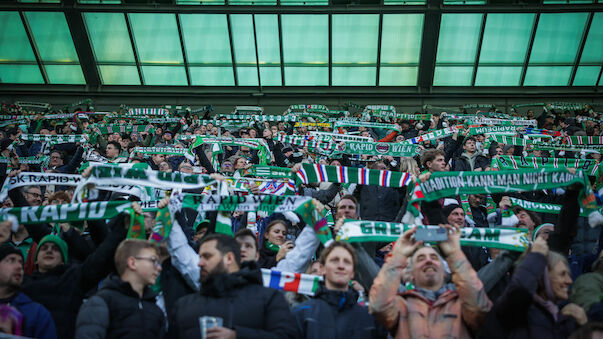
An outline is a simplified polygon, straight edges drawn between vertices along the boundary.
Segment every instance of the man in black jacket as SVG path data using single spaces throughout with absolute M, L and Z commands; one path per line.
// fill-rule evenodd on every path
M 163 311 L 155 304 L 156 294 L 148 287 L 154 284 L 161 270 L 161 266 L 157 249 L 153 244 L 146 240 L 128 239 L 120 244 L 115 253 L 115 265 L 119 276 L 113 275 L 105 282 L 98 293 L 82 305 L 78 314 L 76 326 L 76 338 L 162 338 L 165 333 L 165 323 Z
M 301 304 L 294 311 L 298 327 L 302 338 L 387 338 L 387 332 L 382 328 L 369 313 L 368 308 L 357 304 L 359 295 L 349 284 L 354 275 L 356 260 L 355 252 L 351 245 L 341 242 L 335 242 L 323 251 L 320 258 L 320 262 L 323 266 L 325 271 L 325 284 L 320 285 L 315 298 Z
M 469 137 L 463 140 L 463 149 L 464 151 L 460 157 L 454 159 L 453 171 L 479 171 L 486 170 L 490 164 L 490 160 L 479 152 L 476 147 L 476 141 L 474 137 Z
M 207 330 L 208 338 L 298 338 L 294 319 L 282 294 L 278 290 L 263 287 L 261 272 L 254 263 L 245 263 L 241 267 L 240 246 L 234 238 L 219 233 L 204 238 L 199 251 L 200 258 L 199 265 L 201 269 L 200 278 L 202 285 L 200 292 L 183 297 L 176 302 L 170 322 L 170 338 L 196 338 L 200 336 L 200 326 L 199 317 L 204 316 L 219 317 L 223 319 L 223 327 L 214 327 Z

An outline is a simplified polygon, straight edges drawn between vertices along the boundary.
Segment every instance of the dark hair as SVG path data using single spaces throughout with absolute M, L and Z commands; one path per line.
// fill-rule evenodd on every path
M 320 263 L 324 266 L 328 257 L 332 251 L 336 248 L 340 247 L 348 251 L 350 254 L 352 258 L 353 266 L 356 267 L 356 257 L 354 248 L 348 243 L 339 241 L 335 241 L 321 253 L 319 260 Z
M 66 153 L 63 151 L 55 149 L 50 152 L 50 155 L 52 155 L 52 153 L 58 153 L 60 157 L 62 160 L 65 159 Z
M 356 207 L 356 211 L 358 211 L 358 201 L 355 196 L 354 196 L 350 194 L 345 194 L 347 195 L 342 196 L 338 203 L 337 204 L 338 206 L 340 201 L 345 199 L 353 201 Z
M 216 248 L 223 256 L 230 252 L 234 253 L 236 265 L 241 266 L 241 259 L 240 246 L 236 240 L 232 237 L 224 234 L 215 233 L 207 236 L 201 239 L 200 243 L 200 247 L 205 243 L 209 241 L 216 241 Z
M 429 162 L 434 161 L 436 157 L 440 155 L 445 157 L 445 153 L 442 150 L 438 149 L 429 149 L 431 150 L 426 150 L 423 154 L 421 158 L 421 166 L 426 167 L 427 162 Z
M 254 232 L 249 229 L 245 228 L 246 229 L 241 229 L 234 234 L 234 236 L 235 240 L 240 237 L 246 237 L 248 236 L 253 238 L 256 246 L 256 250 L 257 252 L 258 248 L 257 238 Z
M 513 206 L 512 209 L 514 214 L 518 215 L 517 214 L 523 211 L 526 212 L 535 224 L 535 227 L 542 224 L 541 218 L 538 215 L 531 211 L 525 209 L 519 206 Z
M 471 136 L 466 138 L 465 138 L 463 142 L 463 147 L 468 141 L 472 141 L 476 142 L 476 141 L 475 137 Z
M 111 141 L 106 144 L 108 145 L 112 145 L 117 148 L 120 153 L 122 151 L 122 147 L 120 143 L 116 141 Z

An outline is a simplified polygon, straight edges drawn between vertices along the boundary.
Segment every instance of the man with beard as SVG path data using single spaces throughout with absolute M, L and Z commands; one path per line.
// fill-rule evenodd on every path
M 446 337 L 470 338 L 480 327 L 487 312 L 491 309 L 492 305 L 485 292 L 482 283 L 461 250 L 460 243 L 460 227 L 445 225 L 448 239 L 439 243 L 439 247 L 451 270 L 453 283 L 449 284 L 445 283 L 445 274 L 442 257 L 431 247 L 421 247 L 422 242 L 415 240 L 413 236 L 416 232 L 416 227 L 406 232 L 397 240 L 391 255 L 381 269 L 370 291 L 370 309 L 375 318 L 391 332 L 396 338 L 425 337 L 435 338 Z M 398 288 L 405 270 L 410 271 L 410 279 L 415 288 L 398 295 Z
M 0 246 L 0 305 L 9 305 L 17 309 L 22 317 L 20 334 L 12 328 L 12 334 L 19 334 L 28 337 L 42 338 L 45 339 L 57 338 L 55 326 L 54 322 L 48 310 L 38 303 L 32 301 L 27 295 L 20 291 L 24 276 L 23 261 L 23 257 L 21 251 L 8 243 L 5 243 Z
M 172 338 L 185 338 L 200 337 L 200 317 L 205 316 L 220 317 L 223 321 L 223 325 L 207 329 L 207 338 L 297 338 L 295 321 L 282 294 L 278 290 L 263 287 L 261 272 L 254 262 L 241 263 L 240 245 L 234 238 L 221 234 L 214 234 L 204 238 L 200 246 L 199 259 L 201 291 L 181 298 L 176 302 L 169 326 Z

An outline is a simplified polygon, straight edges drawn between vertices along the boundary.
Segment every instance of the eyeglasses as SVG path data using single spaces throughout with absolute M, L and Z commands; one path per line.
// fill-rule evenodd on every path
M 140 257 L 134 257 L 135 259 L 140 260 L 145 260 L 151 262 L 156 267 L 161 267 L 161 264 L 158 258 L 152 257 L 154 258 Z
M 24 193 L 32 195 L 35 198 L 42 198 L 42 194 L 37 193 L 33 193 L 25 191 L 27 192 Z
M 50 156 L 51 159 L 62 159 L 62 157 L 60 156 Z

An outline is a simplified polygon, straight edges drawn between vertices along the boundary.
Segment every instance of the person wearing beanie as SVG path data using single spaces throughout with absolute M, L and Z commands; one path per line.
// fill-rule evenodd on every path
M 50 313 L 45 307 L 38 303 L 32 301 L 27 295 L 20 291 L 24 276 L 23 263 L 23 256 L 21 250 L 7 243 L 2 243 L 0 246 L 0 305 L 9 305 L 15 308 L 19 312 L 22 317 L 20 332 L 19 334 L 28 337 L 51 339 L 57 338 L 55 325 Z
M 67 245 L 60 237 L 53 235 L 46 236 L 41 239 L 35 257 L 35 269 L 31 276 L 26 276 L 23 285 L 23 292 L 33 300 L 40 303 L 49 310 L 54 320 L 59 338 L 74 338 L 77 313 L 87 292 L 96 287 L 100 281 L 108 275 L 113 268 L 113 256 L 118 245 L 125 237 L 130 224 L 123 213 L 110 220 L 109 225 L 101 225 L 110 228 L 108 234 L 99 246 L 87 257 L 83 263 L 73 263 L 69 262 Z

